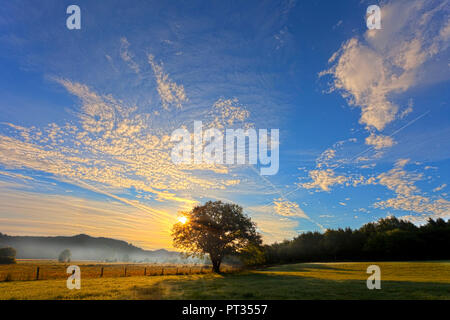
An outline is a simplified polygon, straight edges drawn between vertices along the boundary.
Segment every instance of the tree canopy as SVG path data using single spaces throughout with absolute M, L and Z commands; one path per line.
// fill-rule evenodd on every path
M 209 201 L 203 205 L 195 207 L 189 212 L 185 212 L 178 222 L 173 227 L 172 233 L 174 246 L 183 249 L 187 255 L 195 255 L 202 256 L 208 253 L 213 266 L 213 272 L 219 272 L 222 259 L 227 255 L 239 253 L 250 246 L 260 246 L 262 241 L 260 236 L 256 229 L 256 225 L 243 213 L 243 209 L 239 205 L 217 201 Z

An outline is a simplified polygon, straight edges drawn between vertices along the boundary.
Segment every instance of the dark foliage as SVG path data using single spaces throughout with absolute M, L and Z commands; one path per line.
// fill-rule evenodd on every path
M 16 251 L 14 248 L 10 247 L 6 247 L 4 248 L 0 248 L 0 264 L 12 264 L 16 263 L 15 256 L 16 258 Z
M 267 264 L 314 261 L 379 260 L 439 260 L 450 259 L 450 219 L 446 223 L 443 219 L 429 220 L 425 225 L 418 227 L 411 223 L 393 217 L 389 217 L 375 222 L 369 223 L 356 230 L 348 229 L 328 230 L 324 233 L 314 232 L 303 233 L 292 240 L 265 246 L 265 256 Z

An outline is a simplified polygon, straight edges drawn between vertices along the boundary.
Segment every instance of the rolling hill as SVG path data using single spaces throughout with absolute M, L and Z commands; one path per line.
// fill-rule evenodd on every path
M 53 237 L 33 236 L 10 236 L 0 233 L 0 247 L 5 247 L 9 246 L 17 249 L 17 259 L 56 259 L 61 251 L 68 248 L 72 254 L 72 260 L 116 261 L 139 262 L 156 262 L 160 263 L 169 262 L 179 262 L 183 260 L 180 253 L 170 251 L 163 249 L 151 251 L 140 248 L 121 240 L 102 237 L 93 237 L 85 234 L 81 234 L 73 236 L 57 236 Z

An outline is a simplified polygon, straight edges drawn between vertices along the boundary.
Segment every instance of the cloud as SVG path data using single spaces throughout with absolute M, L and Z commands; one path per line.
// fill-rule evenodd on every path
M 414 173 L 408 172 L 404 170 L 404 166 L 408 163 L 408 159 L 399 159 L 396 163 L 394 168 L 385 173 L 379 174 L 377 177 L 377 181 L 376 183 L 384 186 L 391 190 L 395 191 L 396 194 L 404 196 L 409 196 L 418 191 L 417 187 L 415 186 L 415 182 L 421 180 L 423 176 L 421 173 Z
M 415 185 L 417 181 L 423 180 L 423 174 L 419 173 L 409 172 L 404 169 L 409 160 L 405 159 L 402 159 L 397 161 L 393 169 L 379 175 L 378 175 L 374 184 L 380 184 L 395 192 L 396 197 L 374 203 L 374 207 L 384 209 L 388 208 L 426 214 L 421 217 L 440 217 L 445 218 L 450 217 L 450 201 L 442 198 L 432 197 L 427 197 L 421 194 L 421 190 Z
M 299 206 L 297 203 L 279 198 L 274 200 L 274 211 L 279 215 L 289 217 L 299 217 L 307 219 L 309 219 L 309 218 Z
M 140 74 L 140 68 L 138 64 L 134 61 L 134 55 L 129 51 L 129 47 L 130 45 L 128 41 L 125 37 L 122 37 L 120 41 L 121 42 L 120 47 L 120 56 L 127 64 L 136 74 Z
M 270 244 L 271 243 L 281 241 L 287 239 L 291 239 L 299 233 L 295 230 L 299 223 L 299 222 L 285 217 L 281 217 L 271 214 L 268 210 L 264 210 L 259 213 L 252 215 L 252 220 L 255 221 L 258 230 L 262 235 L 264 243 Z
M 81 107 L 78 115 L 78 122 L 59 125 L 52 122 L 43 128 L 29 128 L 8 124 L 9 135 L 0 134 L 0 162 L 8 168 L 19 169 L 25 168 L 50 173 L 59 179 L 78 184 L 83 183 L 99 190 L 107 191 L 111 195 L 118 190 L 132 188 L 147 195 L 151 199 L 159 201 L 166 200 L 189 204 L 193 204 L 192 194 L 200 190 L 220 190 L 236 184 L 239 179 L 222 175 L 228 172 L 228 168 L 220 165 L 199 164 L 177 165 L 172 162 L 170 154 L 173 145 L 170 141 L 170 136 L 157 127 L 151 127 L 152 116 L 138 112 L 136 107 L 126 105 L 109 95 L 98 94 L 85 85 L 64 79 L 56 80 L 70 92 L 81 100 Z M 222 119 L 226 121 L 226 116 Z
M 450 218 L 450 201 L 440 198 L 441 199 L 432 200 L 429 198 L 419 195 L 413 195 L 407 196 L 399 195 L 395 198 L 391 198 L 384 201 L 381 201 L 374 204 L 375 208 L 390 208 L 398 210 L 409 211 L 419 213 L 427 213 L 426 217 L 443 218 Z
M 437 192 L 442 190 L 447 187 L 447 184 L 443 184 L 433 189 L 433 192 Z
M 316 167 L 320 169 L 325 167 L 332 168 L 340 166 L 345 163 L 346 160 L 343 158 L 346 156 L 346 152 L 345 147 L 350 143 L 356 143 L 358 139 L 354 138 L 350 138 L 348 139 L 339 141 L 335 143 L 329 148 L 324 151 L 320 155 L 316 160 Z
M 309 175 L 313 182 L 301 183 L 300 186 L 307 189 L 319 188 L 324 191 L 330 191 L 330 186 L 338 184 L 342 184 L 349 180 L 349 178 L 345 176 L 341 175 L 336 176 L 332 169 L 327 169 L 323 170 L 313 170 L 309 171 Z
M 246 120 L 250 117 L 250 112 L 246 108 L 240 104 L 237 98 L 228 99 L 220 98 L 213 104 L 212 112 L 206 117 L 210 122 L 209 127 L 221 129 L 233 127 L 236 123 L 244 127 L 249 127 L 253 125 Z
M 333 25 L 332 29 L 334 30 L 338 28 L 343 22 L 343 20 L 339 20 L 335 25 Z
M 365 143 L 368 145 L 372 145 L 376 150 L 379 150 L 385 148 L 392 147 L 395 143 L 395 142 L 390 136 L 378 135 L 371 133 L 371 135 L 365 139 Z
M 0 222 L 3 233 L 18 235 L 72 235 L 84 233 L 94 236 L 102 236 L 106 235 L 113 238 L 124 239 L 147 249 L 152 249 L 164 247 L 171 247 L 170 228 L 176 219 L 174 215 L 172 220 L 161 220 L 147 214 L 147 212 L 119 202 L 90 200 L 73 196 L 53 194 L 46 194 L 44 201 L 42 193 L 20 190 L 16 188 L 4 187 L 0 185 L 0 200 L 2 204 L 0 208 Z
M 162 64 L 157 64 L 154 60 L 153 55 L 148 54 L 148 61 L 151 66 L 153 71 L 156 78 L 157 85 L 157 89 L 164 109 L 168 110 L 170 105 L 174 105 L 178 108 L 181 108 L 183 102 L 187 101 L 187 97 L 183 85 L 179 85 L 172 81 L 169 77 L 169 75 L 164 72 Z
M 360 123 L 370 130 L 374 129 L 381 131 L 390 123 L 399 117 L 399 107 L 391 98 L 393 94 L 404 92 L 423 80 L 419 75 L 424 72 L 429 60 L 448 49 L 450 29 L 448 19 L 437 15 L 448 3 L 418 1 L 394 1 L 381 7 L 382 23 L 382 30 L 368 30 L 363 40 L 354 37 L 346 41 L 336 53 L 330 58 L 331 68 L 320 73 L 320 76 L 330 74 L 333 79 L 331 90 L 337 90 L 347 99 L 349 104 L 361 109 Z M 408 106 L 408 113 L 412 108 Z

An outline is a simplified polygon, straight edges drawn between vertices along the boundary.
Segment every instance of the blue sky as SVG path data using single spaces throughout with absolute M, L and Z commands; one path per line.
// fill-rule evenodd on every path
M 368 30 L 365 19 L 366 9 L 373 2 L 359 1 L 332 2 L 322 1 L 133 1 L 9 1 L 0 8 L 0 199 L 0 231 L 9 234 L 38 235 L 68 235 L 82 233 L 123 239 L 146 248 L 171 248 L 170 229 L 180 212 L 207 200 L 233 201 L 241 205 L 257 224 L 267 243 L 291 238 L 300 232 L 350 226 L 354 228 L 379 218 L 394 215 L 421 224 L 428 218 L 450 218 L 450 203 L 447 186 L 450 174 L 449 45 L 449 1 L 385 1 L 377 3 L 381 8 L 381 30 Z M 263 176 L 252 165 L 214 166 L 177 166 L 170 161 L 170 132 L 182 126 L 192 129 L 194 119 L 221 128 L 280 129 L 280 166 L 277 175 Z M 67 30 L 66 7 L 76 3 L 81 9 L 81 30 Z

